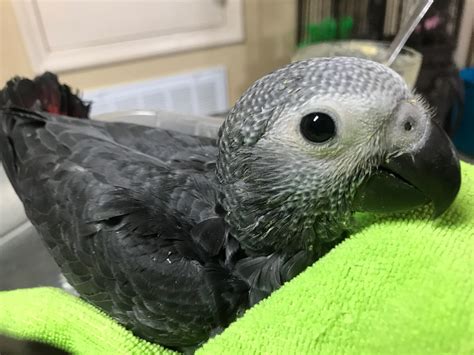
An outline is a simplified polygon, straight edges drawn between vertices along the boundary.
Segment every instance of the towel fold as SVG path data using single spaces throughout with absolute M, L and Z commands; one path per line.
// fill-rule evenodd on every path
M 359 230 L 307 270 L 250 310 L 221 334 L 212 339 L 198 350 L 198 354 L 244 354 L 255 353 L 282 354 L 337 354 L 381 354 L 474 354 L 474 299 L 473 294 L 474 276 L 474 166 L 462 163 L 462 189 L 452 207 L 438 220 L 430 220 L 428 207 L 406 215 L 390 216 L 359 214 L 356 218 Z M 76 354 L 159 354 L 171 352 L 136 337 L 94 307 L 58 289 L 39 288 L 0 292 L 0 333 L 22 338 L 40 340 Z

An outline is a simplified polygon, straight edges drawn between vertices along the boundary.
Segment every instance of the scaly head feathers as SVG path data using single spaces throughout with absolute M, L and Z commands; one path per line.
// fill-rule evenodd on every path
M 291 64 L 260 79 L 244 93 L 227 118 L 220 132 L 217 172 L 225 193 L 225 204 L 231 231 L 250 252 L 319 248 L 319 244 L 339 238 L 348 225 L 352 212 L 352 201 L 357 188 L 383 161 L 416 148 L 428 130 L 430 118 L 425 106 L 409 90 L 402 78 L 392 70 L 378 63 L 358 58 L 340 57 L 307 60 Z

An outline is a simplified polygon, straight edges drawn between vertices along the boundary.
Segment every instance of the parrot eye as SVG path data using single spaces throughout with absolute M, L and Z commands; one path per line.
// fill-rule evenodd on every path
M 322 143 L 327 141 L 335 136 L 336 130 L 335 122 L 328 114 L 320 112 L 315 112 L 305 115 L 302 119 L 300 125 L 300 129 L 303 136 L 308 140 L 312 142 L 318 143 Z

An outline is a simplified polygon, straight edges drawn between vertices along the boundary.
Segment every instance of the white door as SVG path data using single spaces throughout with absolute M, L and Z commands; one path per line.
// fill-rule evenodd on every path
M 243 40 L 242 7 L 242 0 L 121 0 L 13 0 L 20 27 L 34 70 L 39 73 L 45 70 L 61 71 L 125 60 L 238 42 Z

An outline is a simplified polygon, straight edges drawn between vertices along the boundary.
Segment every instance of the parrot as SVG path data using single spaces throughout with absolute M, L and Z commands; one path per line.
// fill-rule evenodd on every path
M 247 310 L 310 266 L 350 235 L 355 212 L 388 213 L 411 210 L 424 205 L 431 206 L 434 218 L 441 215 L 454 201 L 461 185 L 460 163 L 455 149 L 448 136 L 432 118 L 432 112 L 423 99 L 409 88 L 400 75 L 385 65 L 361 58 L 327 57 L 294 62 L 263 76 L 247 89 L 225 117 L 217 137 L 208 138 L 129 123 L 109 122 L 87 119 L 90 103 L 82 102 L 68 86 L 59 84 L 54 74 L 46 73 L 47 85 L 41 80 L 12 79 L 0 95 L 0 147 L 3 166 L 30 220 L 69 282 L 83 299 L 100 309 L 138 336 L 171 349 L 183 351 L 195 348 L 224 329 Z

